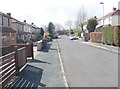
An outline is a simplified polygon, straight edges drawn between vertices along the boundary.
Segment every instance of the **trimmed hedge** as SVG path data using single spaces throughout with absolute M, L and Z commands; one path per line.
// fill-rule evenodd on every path
M 119 46 L 120 46 L 120 26 L 115 26 L 117 27 L 114 27 L 113 35 L 113 39 L 114 45 Z
M 113 39 L 113 32 L 114 26 L 111 26 L 103 28 L 102 32 L 103 38 L 102 42 L 105 44 L 113 45 L 114 44 Z
M 102 32 L 103 40 L 102 38 L 102 43 L 110 45 L 120 46 L 120 26 L 111 26 L 103 28 Z
M 91 32 L 90 35 L 90 41 L 93 42 L 101 43 L 102 41 L 102 32 Z

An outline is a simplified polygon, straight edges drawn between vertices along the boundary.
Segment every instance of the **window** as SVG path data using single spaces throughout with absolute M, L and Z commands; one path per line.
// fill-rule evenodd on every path
M 15 37 L 13 33 L 11 38 L 13 42 L 15 39 Z
M 10 34 L 8 33 L 3 33 L 2 36 L 2 42 L 3 46 L 7 46 L 10 45 Z
M 3 26 L 8 26 L 8 18 L 7 17 L 3 17 Z
M 2 25 L 2 16 L 0 14 L 0 25 Z
M 8 19 L 8 26 L 10 26 L 10 19 Z
M 10 41 L 10 37 L 9 33 L 3 33 L 2 36 L 2 41 L 6 42 L 9 41 Z

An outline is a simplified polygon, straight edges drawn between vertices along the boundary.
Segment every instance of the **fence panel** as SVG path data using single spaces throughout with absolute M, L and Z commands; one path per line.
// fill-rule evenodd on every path
M 26 53 L 27 57 L 32 57 L 33 59 L 33 44 L 15 44 L 17 45 L 12 45 L 8 47 L 6 47 L 0 48 L 1 51 L 2 49 L 2 56 L 3 56 L 9 53 L 14 51 L 14 47 L 17 46 L 18 46 L 18 49 L 22 47 L 26 47 Z
M 18 68 L 21 69 L 27 62 L 26 47 L 21 47 L 23 48 L 18 49 Z
M 33 57 L 33 44 L 17 44 L 13 46 L 18 46 L 18 48 L 25 47 L 26 47 L 26 53 L 27 57 Z
M 11 52 L 5 55 L 0 57 L 0 86 L 4 87 L 15 75 L 19 75 L 20 70 L 27 62 L 27 57 L 31 57 L 33 56 L 32 51 L 33 53 L 33 46 L 29 45 L 18 45 L 20 46 L 13 45 L 15 46 L 11 46 L 11 48 L 7 47 L 11 50 L 8 50 Z
M 13 53 L 10 53 L 4 56 L 0 57 L 0 86 L 2 86 L 2 87 L 6 85 L 9 81 L 11 79 L 15 76 L 16 72 L 15 59 L 15 52 L 11 52 Z

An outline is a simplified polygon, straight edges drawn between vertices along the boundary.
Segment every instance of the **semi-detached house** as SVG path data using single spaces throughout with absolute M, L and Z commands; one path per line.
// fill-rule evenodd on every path
M 98 31 L 101 31 L 101 28 L 107 26 L 116 26 L 120 25 L 119 20 L 118 20 L 120 17 L 120 9 L 113 8 L 113 11 L 109 13 L 102 17 L 103 18 L 98 19 L 98 25 L 96 27 Z M 103 27 L 103 25 L 104 25 L 104 26 Z
M 10 13 L 5 14 L 1 12 L 0 13 L 0 48 L 5 46 L 9 46 L 15 44 L 16 44 L 16 32 L 11 26 L 11 20 L 12 18 Z

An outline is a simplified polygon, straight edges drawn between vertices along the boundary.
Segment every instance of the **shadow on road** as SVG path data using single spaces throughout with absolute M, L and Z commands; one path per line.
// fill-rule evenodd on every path
M 11 88 L 11 89 L 15 88 L 19 89 L 20 87 L 24 88 L 28 87 L 32 89 L 32 88 L 37 89 L 39 87 L 45 87 L 46 85 L 41 82 L 42 75 L 43 73 L 43 69 L 39 68 L 29 65 L 27 65 L 23 70 L 19 76 L 11 85 L 9 89 Z

